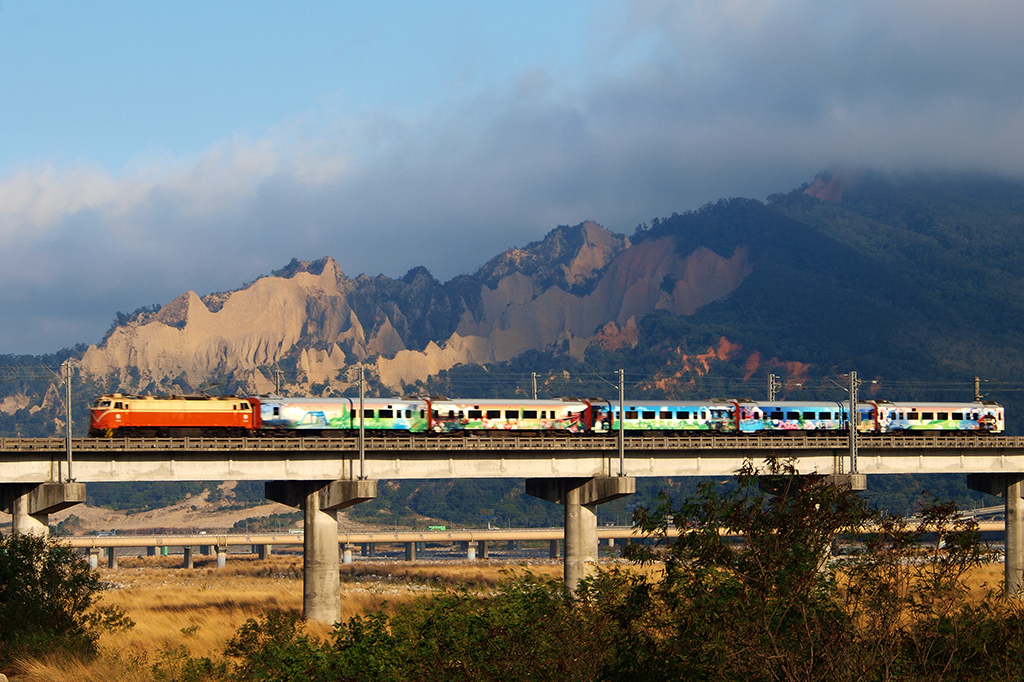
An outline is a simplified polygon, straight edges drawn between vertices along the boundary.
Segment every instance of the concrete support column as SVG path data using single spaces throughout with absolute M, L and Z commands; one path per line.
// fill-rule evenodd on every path
M 113 570 L 117 570 L 117 547 L 108 547 L 107 550 L 108 565 L 108 569 Z
M 574 593 L 580 580 L 592 574 L 596 569 L 598 556 L 597 519 L 596 509 L 598 505 L 635 492 L 635 477 L 617 477 L 538 479 L 526 479 L 526 494 L 564 505 L 564 538 L 565 544 L 564 575 L 565 585 Z
M 209 556 L 211 553 L 211 545 L 201 545 L 199 549 L 200 555 L 205 556 Z
M 1005 538 L 1004 589 L 1007 597 L 1022 597 L 1024 588 L 1024 502 L 1021 497 L 1024 492 L 1024 473 L 999 473 L 997 474 L 968 474 L 967 484 L 970 489 L 1003 497 L 1005 505 Z
M 509 540 L 507 546 L 507 550 L 511 552 L 511 551 L 515 551 L 517 549 L 516 545 L 516 541 L 512 540 Z
M 304 516 L 303 615 L 306 619 L 326 623 L 335 623 L 341 619 L 340 594 L 340 577 L 337 511 L 376 497 L 376 482 L 368 480 L 338 480 L 329 482 L 315 481 L 277 481 L 265 483 L 265 494 L 268 499 L 303 509 Z
M 185 546 L 184 551 L 183 562 L 182 567 L 186 569 L 190 569 L 194 568 L 194 559 L 193 554 L 194 548 L 190 546 Z
M 147 550 L 147 556 L 156 556 L 158 552 L 158 548 L 155 546 L 148 546 L 146 552 Z
M 369 555 L 368 543 L 360 543 L 360 552 L 361 556 L 366 557 Z
M 607 543 L 608 547 L 613 548 L 615 547 L 615 538 L 611 537 L 607 539 Z
M 481 559 L 489 559 L 489 543 L 485 540 L 481 540 L 479 543 L 479 555 Z
M 368 543 L 367 547 L 368 557 L 376 557 L 376 543 Z
M 416 561 L 416 543 L 412 542 L 404 542 L 405 550 L 405 561 Z
M 343 545 L 342 562 L 344 564 L 353 564 L 353 556 L 354 544 L 347 543 Z
M 90 569 L 94 570 L 98 569 L 99 561 L 99 555 L 101 550 L 98 548 L 90 548 L 88 552 L 88 564 Z
M 565 582 L 570 591 L 575 592 L 579 581 L 595 573 L 598 560 L 597 525 L 596 504 L 581 504 L 580 487 L 570 487 L 565 491 L 564 506 L 565 526 L 564 524 L 565 542 L 564 575 Z
M 257 545 L 253 545 L 253 551 L 257 556 L 258 560 L 265 560 L 269 557 L 272 552 L 272 545 L 266 544 L 261 544 Z
M 1024 480 L 1018 478 L 1007 483 L 1005 494 L 1005 562 L 1004 566 L 1005 582 L 1005 591 L 1008 596 L 1020 597 L 1024 584 L 1024 536 L 1024 501 L 1021 496 L 1024 491 Z
M 86 487 L 84 483 L 68 482 L 70 483 L 38 483 L 20 484 L 8 483 L 0 484 L 0 510 L 12 515 L 12 533 L 16 535 L 28 534 L 46 537 L 48 533 L 48 515 L 84 502 L 86 497 Z
M 467 560 L 471 561 L 475 560 L 477 556 L 477 549 L 478 543 L 475 541 L 471 541 L 466 543 L 467 547 Z
M 340 621 L 340 580 L 339 567 L 337 509 L 321 510 L 321 491 L 317 488 L 307 494 L 304 504 L 304 515 L 303 616 L 310 620 L 331 623 Z
M 217 545 L 216 550 L 216 558 L 217 568 L 220 569 L 224 568 L 226 566 L 227 554 L 228 549 L 226 545 Z
M 549 559 L 557 559 L 561 558 L 560 545 L 561 541 L 556 539 L 549 541 Z

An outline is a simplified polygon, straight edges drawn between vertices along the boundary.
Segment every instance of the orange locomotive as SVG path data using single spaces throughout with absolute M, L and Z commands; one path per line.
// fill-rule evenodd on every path
M 243 436 L 260 427 L 260 404 L 257 399 L 237 396 L 139 396 L 119 394 L 108 394 L 97 399 L 91 408 L 89 436 L 96 437 L 174 437 L 203 436 L 213 429 L 221 436 Z

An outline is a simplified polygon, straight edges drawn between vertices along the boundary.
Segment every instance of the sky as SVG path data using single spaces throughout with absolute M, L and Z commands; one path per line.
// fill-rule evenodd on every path
M 1014 1 L 912 0 L 633 0 L 348 2 L 65 2 L 0 0 L 0 354 L 45 354 L 80 343 L 98 343 L 118 312 L 167 302 L 189 289 L 203 294 L 236 289 L 296 259 L 334 258 L 346 274 L 400 276 L 421 265 L 442 281 L 471 272 L 506 248 L 533 242 L 558 225 L 592 220 L 618 232 L 728 196 L 761 199 L 802 185 L 824 169 L 840 166 L 896 171 L 969 169 L 1024 177 L 1024 3 Z

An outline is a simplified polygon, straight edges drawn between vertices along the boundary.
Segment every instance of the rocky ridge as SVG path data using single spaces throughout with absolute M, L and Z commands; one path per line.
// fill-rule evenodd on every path
M 673 237 L 644 240 L 637 244 L 590 221 L 574 227 L 559 227 L 538 242 L 504 252 L 480 268 L 477 273 L 441 284 L 421 267 L 398 279 L 362 275 L 350 279 L 330 257 L 312 263 L 297 261 L 236 291 L 200 296 L 189 290 L 158 310 L 115 327 L 101 345 L 88 347 L 80 366 L 85 377 L 114 379 L 122 390 L 165 390 L 174 385 L 195 387 L 226 375 L 256 394 L 274 390 L 274 367 L 292 367 L 290 388 L 318 392 L 347 385 L 352 379 L 351 369 L 362 362 L 376 372 L 382 383 L 395 391 L 460 363 L 484 363 L 511 359 L 525 351 L 564 343 L 572 355 L 580 358 L 588 345 L 614 338 L 635 338 L 635 320 L 657 309 L 688 316 L 702 306 L 728 297 L 752 271 L 747 248 L 740 246 L 727 258 L 702 247 L 681 256 Z

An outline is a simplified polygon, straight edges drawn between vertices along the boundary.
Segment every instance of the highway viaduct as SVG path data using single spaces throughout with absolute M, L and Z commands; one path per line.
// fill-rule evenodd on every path
M 337 510 L 375 498 L 377 481 L 393 479 L 525 478 L 527 493 L 564 506 L 564 575 L 570 589 L 593 570 L 597 560 L 596 505 L 633 493 L 637 477 L 731 476 L 747 461 L 760 462 L 768 458 L 791 459 L 799 473 L 830 476 L 835 483 L 862 490 L 868 475 L 907 473 L 967 473 L 970 487 L 1004 497 L 1006 509 L 1006 590 L 1018 594 L 1024 572 L 1024 438 L 983 435 L 859 435 L 855 451 L 845 435 L 770 435 L 629 436 L 621 452 L 616 437 L 576 437 L 564 435 L 456 436 L 367 436 L 361 449 L 359 438 L 270 438 L 74 439 L 68 451 L 66 440 L 0 438 L 0 509 L 12 514 L 15 533 L 46 533 L 49 514 L 84 501 L 87 482 L 265 480 L 267 498 L 304 510 L 304 616 L 332 623 L 340 613 Z

